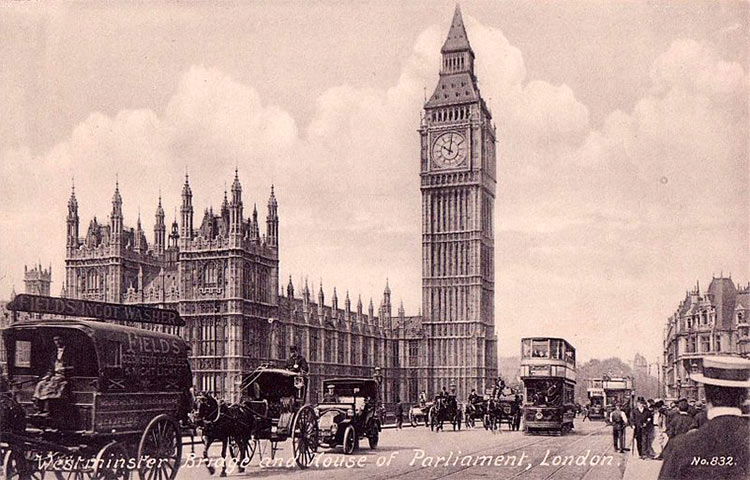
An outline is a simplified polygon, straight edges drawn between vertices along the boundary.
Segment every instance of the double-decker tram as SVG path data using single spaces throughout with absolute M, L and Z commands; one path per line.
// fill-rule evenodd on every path
M 631 404 L 633 392 L 633 379 L 630 377 L 612 377 L 605 375 L 601 378 L 589 379 L 589 387 L 587 391 L 591 406 L 589 413 L 589 419 L 603 419 L 608 422 L 609 415 L 614 409 L 615 404 L 622 406 Z
M 545 337 L 522 338 L 521 361 L 521 377 L 524 387 L 524 404 L 523 408 L 524 430 L 526 434 L 546 432 L 563 434 L 572 430 L 576 409 L 574 398 L 574 391 L 576 380 L 576 371 L 575 348 L 564 339 Z
M 604 419 L 605 415 L 605 392 L 603 388 L 603 379 L 588 379 L 587 397 L 589 401 L 588 412 L 588 418 L 592 420 L 597 420 Z

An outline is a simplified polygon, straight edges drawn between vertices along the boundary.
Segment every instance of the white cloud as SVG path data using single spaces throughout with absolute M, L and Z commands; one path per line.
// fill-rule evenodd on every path
M 747 277 L 747 200 L 747 74 L 739 64 L 725 61 L 714 51 L 695 41 L 678 41 L 653 64 L 653 88 L 628 111 L 613 111 L 598 129 L 590 124 L 588 109 L 568 86 L 528 78 L 522 55 L 499 31 L 467 18 L 469 34 L 476 56 L 481 91 L 490 104 L 498 128 L 497 273 L 497 324 L 503 351 L 516 352 L 518 336 L 552 331 L 565 335 L 583 329 L 593 333 L 575 340 L 584 357 L 606 355 L 605 348 L 635 329 L 653 330 L 679 301 L 684 276 L 735 265 Z M 276 183 L 281 208 L 282 276 L 307 274 L 339 289 L 378 295 L 388 275 L 396 298 L 403 296 L 412 312 L 420 305 L 420 223 L 418 127 L 424 86 L 430 91 L 436 83 L 443 28 L 431 27 L 420 35 L 395 84 L 387 88 L 334 86 L 316 98 L 313 118 L 302 127 L 288 113 L 264 99 L 251 87 L 216 69 L 195 65 L 185 72 L 163 112 L 127 109 L 113 116 L 95 113 L 74 128 L 69 138 L 42 155 L 34 156 L 25 147 L 4 152 L 1 172 L 7 180 L 0 183 L 0 225 L 8 238 L 45 238 L 44 244 L 4 240 L 0 247 L 5 288 L 17 283 L 22 263 L 54 258 L 56 287 L 60 287 L 65 207 L 71 173 L 75 173 L 84 231 L 89 218 L 108 216 L 115 172 L 119 172 L 128 223 L 133 225 L 139 203 L 148 230 L 160 186 L 167 211 L 178 204 L 183 168 L 190 168 L 198 219 L 204 206 L 220 204 L 222 186 L 239 164 L 247 215 L 252 202 L 265 203 L 269 183 Z M 644 347 L 658 353 L 657 338 Z

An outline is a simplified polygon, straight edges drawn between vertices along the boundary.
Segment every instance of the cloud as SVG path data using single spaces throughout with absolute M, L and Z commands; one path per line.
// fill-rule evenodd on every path
M 598 127 L 591 124 L 589 110 L 568 86 L 528 78 L 522 53 L 499 31 L 467 17 L 469 34 L 476 56 L 481 92 L 491 106 L 498 133 L 498 186 L 496 208 L 496 319 L 502 351 L 515 351 L 520 335 L 555 334 L 573 337 L 583 357 L 604 355 L 633 331 L 654 331 L 680 299 L 675 296 L 696 273 L 733 266 L 747 276 L 748 213 L 747 74 L 739 63 L 726 61 L 703 43 L 679 39 L 653 63 L 650 89 L 630 108 L 611 112 Z M 0 227 L 9 234 L 0 246 L 5 288 L 17 284 L 23 262 L 54 259 L 56 288 L 60 287 L 68 180 L 75 171 L 83 228 L 91 217 L 107 218 L 115 173 L 119 173 L 127 223 L 133 224 L 139 208 L 148 230 L 160 188 L 168 215 L 178 203 L 183 170 L 189 167 L 199 223 L 201 209 L 220 203 L 223 186 L 239 165 L 247 214 L 253 201 L 263 206 L 270 182 L 276 183 L 281 213 L 281 276 L 307 274 L 314 280 L 322 276 L 327 287 L 378 296 L 388 276 L 396 299 L 402 295 L 413 314 L 420 304 L 420 213 L 418 125 L 424 91 L 436 84 L 443 28 L 431 27 L 420 34 L 395 83 L 384 88 L 335 85 L 315 98 L 315 110 L 309 123 L 300 126 L 290 114 L 259 95 L 256 89 L 212 67 L 192 66 L 183 75 L 163 111 L 124 110 L 112 116 L 94 113 L 74 127 L 69 137 L 42 155 L 33 155 L 26 146 L 4 151 L 1 172 L 8 181 L 0 182 Z M 660 350 L 658 337 L 643 347 L 655 356 Z M 633 346 L 622 346 L 618 354 L 630 356 Z M 16 238 L 44 239 L 25 244 Z

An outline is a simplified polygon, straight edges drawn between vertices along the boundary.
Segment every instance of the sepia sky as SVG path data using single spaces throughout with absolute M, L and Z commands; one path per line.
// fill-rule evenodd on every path
M 42 4 L 4 3 L 0 8 L 0 298 L 22 291 L 23 264 L 53 264 L 53 294 L 61 292 L 64 264 L 66 205 L 74 175 L 83 236 L 92 217 L 108 222 L 116 175 L 122 192 L 126 225 L 134 227 L 139 212 L 151 242 L 156 204 L 160 190 L 169 224 L 179 203 L 185 168 L 189 169 L 198 225 L 206 207 L 219 208 L 224 188 L 238 166 L 247 216 L 256 201 L 262 219 L 271 183 L 275 184 L 281 219 L 281 278 L 284 285 L 291 274 L 296 287 L 305 276 L 316 291 L 322 278 L 327 303 L 333 289 L 379 303 L 386 280 L 409 314 L 416 314 L 421 302 L 419 152 L 417 128 L 423 99 L 437 84 L 440 49 L 453 14 L 454 2 L 287 2 L 231 3 Z M 470 41 L 476 54 L 480 88 L 493 113 L 498 133 L 498 182 L 496 206 L 496 322 L 501 355 L 517 355 L 521 335 L 560 335 L 573 342 L 582 359 L 642 353 L 652 362 L 660 355 L 663 324 L 690 286 L 723 273 L 744 284 L 750 279 L 748 132 L 748 2 L 681 1 L 496 1 L 461 3 Z

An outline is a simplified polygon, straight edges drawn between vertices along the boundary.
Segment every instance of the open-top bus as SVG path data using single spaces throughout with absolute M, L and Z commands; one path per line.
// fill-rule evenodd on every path
M 545 337 L 522 338 L 521 361 L 521 377 L 524 387 L 524 404 L 523 408 L 524 432 L 528 434 L 539 432 L 555 432 L 563 435 L 572 429 L 576 410 L 574 399 L 574 389 L 576 381 L 576 369 L 575 348 L 564 339 Z

